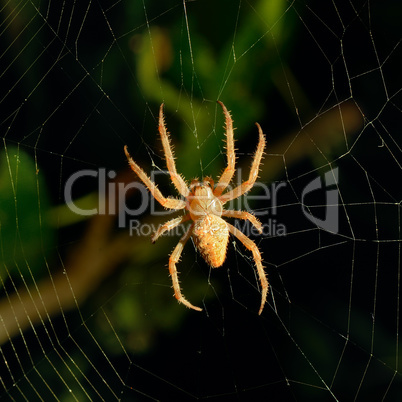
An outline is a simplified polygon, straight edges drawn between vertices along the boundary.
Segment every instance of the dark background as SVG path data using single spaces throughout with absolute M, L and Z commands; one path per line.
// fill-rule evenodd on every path
M 3 8 L 3 30 L 0 36 L 0 104 L 1 224 L 2 298 L 4 310 L 18 316 L 12 305 L 27 289 L 31 300 L 43 296 L 46 314 L 7 338 L 1 347 L 1 396 L 6 400 L 86 399 L 251 401 L 324 400 L 394 400 L 402 393 L 399 340 L 401 213 L 401 7 L 399 2 L 335 1 L 278 1 L 218 2 L 200 1 L 186 2 L 48 2 L 8 3 Z M 94 273 L 93 284 L 78 293 L 72 280 L 68 286 L 72 304 L 59 303 L 55 311 L 47 311 L 42 284 L 54 280 L 64 269 L 67 279 L 89 241 L 106 236 L 93 257 L 120 236 L 127 235 L 127 228 L 118 228 L 116 219 L 98 224 L 95 217 L 77 220 L 64 205 L 63 188 L 70 175 L 82 169 L 113 169 L 123 183 L 132 180 L 123 151 L 124 144 L 145 171 L 165 168 L 156 126 L 159 104 L 165 102 L 166 122 L 174 143 L 178 169 L 188 179 L 210 175 L 217 178 L 225 165 L 223 121 L 216 99 L 224 102 L 234 118 L 238 164 L 245 179 L 257 141 L 256 120 L 267 134 L 268 146 L 259 181 L 265 184 L 286 183 L 279 195 L 276 215 L 267 201 L 254 201 L 252 208 L 286 227 L 287 236 L 267 235 L 253 238 L 262 252 L 271 287 L 268 302 L 261 316 L 257 315 L 260 297 L 252 256 L 231 238 L 224 267 L 211 271 L 189 241 L 178 266 L 183 292 L 191 302 L 204 308 L 203 313 L 190 312 L 174 300 L 166 267 L 169 254 L 179 238 L 167 236 L 152 246 L 148 238 L 132 238 L 126 257 L 108 259 L 104 272 Z M 312 224 L 302 213 L 301 193 L 307 184 L 336 166 L 339 170 L 339 233 L 329 233 Z M 95 205 L 99 183 L 90 177 L 74 186 L 74 197 Z M 324 218 L 325 192 L 314 192 L 305 201 L 314 215 Z M 177 195 L 166 177 L 158 183 L 164 194 Z M 159 225 L 167 216 L 152 217 L 148 210 L 140 219 Z M 127 202 L 133 207 L 142 201 L 134 191 Z M 95 221 L 100 228 L 91 233 Z

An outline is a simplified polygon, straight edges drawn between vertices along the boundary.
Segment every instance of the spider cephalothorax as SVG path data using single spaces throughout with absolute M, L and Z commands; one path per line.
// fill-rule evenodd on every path
M 169 271 L 172 279 L 175 297 L 181 303 L 194 310 L 201 311 L 202 309 L 191 304 L 181 293 L 176 266 L 186 242 L 192 237 L 197 248 L 207 263 L 214 268 L 220 267 L 225 261 L 230 232 L 241 241 L 245 247 L 251 251 L 253 255 L 261 285 L 261 303 L 259 313 L 260 315 L 265 305 L 268 289 L 268 281 L 262 264 L 260 251 L 254 242 L 232 225 L 225 221 L 222 217 L 230 217 L 250 221 L 261 234 L 262 230 L 261 224 L 254 215 L 246 211 L 226 210 L 222 206 L 227 202 L 237 198 L 249 191 L 253 186 L 257 178 L 259 167 L 266 144 L 265 137 L 259 124 L 256 123 L 259 133 L 259 143 L 252 164 L 248 180 L 233 189 L 223 193 L 229 184 L 235 172 L 235 156 L 233 134 L 233 123 L 230 115 L 223 103 L 218 101 L 224 112 L 226 123 L 226 134 L 227 166 L 215 187 L 212 178 L 207 177 L 202 180 L 194 179 L 189 187 L 181 176 L 177 173 L 168 133 L 164 124 L 163 103 L 160 107 L 159 116 L 159 130 L 161 137 L 168 170 L 172 181 L 179 193 L 183 196 L 184 200 L 164 197 L 157 187 L 145 173 L 134 161 L 129 154 L 126 145 L 124 149 L 126 156 L 132 169 L 144 183 L 157 201 L 166 208 L 177 210 L 184 209 L 186 213 L 161 225 L 151 238 L 154 243 L 160 235 L 189 220 L 193 221 L 189 228 L 179 241 L 169 258 Z

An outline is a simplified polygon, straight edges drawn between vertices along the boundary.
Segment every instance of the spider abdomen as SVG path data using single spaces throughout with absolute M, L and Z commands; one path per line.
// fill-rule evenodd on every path
M 211 267 L 216 268 L 221 266 L 225 260 L 227 247 L 229 239 L 229 230 L 224 220 L 216 215 L 206 215 L 206 216 L 194 222 L 193 235 L 194 242 L 203 258 Z

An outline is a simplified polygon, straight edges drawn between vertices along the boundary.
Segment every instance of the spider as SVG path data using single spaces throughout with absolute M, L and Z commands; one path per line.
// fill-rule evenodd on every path
M 189 186 L 181 175 L 177 173 L 169 135 L 166 129 L 163 110 L 165 104 L 161 104 L 159 112 L 159 131 L 170 177 L 175 187 L 184 199 L 164 197 L 157 186 L 131 157 L 126 146 L 123 148 L 131 168 L 142 181 L 156 200 L 165 208 L 176 210 L 185 210 L 185 214 L 168 221 L 159 227 L 151 239 L 153 243 L 164 233 L 187 221 L 191 220 L 192 222 L 189 228 L 181 238 L 169 258 L 169 271 L 172 281 L 175 298 L 187 307 L 201 312 L 202 309 L 190 303 L 183 295 L 180 287 L 176 265 L 179 260 L 186 242 L 192 237 L 194 243 L 205 261 L 213 268 L 221 267 L 225 260 L 230 233 L 236 237 L 246 248 L 252 252 L 261 286 L 261 304 L 258 314 L 262 313 L 266 300 L 269 287 L 267 277 L 264 271 L 260 252 L 255 243 L 235 227 L 221 218 L 230 217 L 250 221 L 258 231 L 262 234 L 262 226 L 258 219 L 251 213 L 238 210 L 226 210 L 222 207 L 229 201 L 237 198 L 249 191 L 253 186 L 257 178 L 260 164 L 266 143 L 265 137 L 259 124 L 255 123 L 259 133 L 259 141 L 251 167 L 249 178 L 238 186 L 224 193 L 235 172 L 235 154 L 233 134 L 233 122 L 230 114 L 223 103 L 218 101 L 223 110 L 225 118 L 227 165 L 216 186 L 210 177 L 206 177 L 202 180 L 194 179 Z

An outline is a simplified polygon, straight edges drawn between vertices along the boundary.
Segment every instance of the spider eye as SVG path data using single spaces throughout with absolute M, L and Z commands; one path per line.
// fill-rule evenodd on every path
M 191 183 L 190 186 L 190 191 L 194 191 L 195 188 L 200 186 L 201 184 L 199 180 L 197 179 L 199 178 L 194 178 Z
M 212 189 L 214 188 L 214 182 L 212 178 L 210 177 L 205 177 L 203 181 L 203 185 L 208 186 Z

